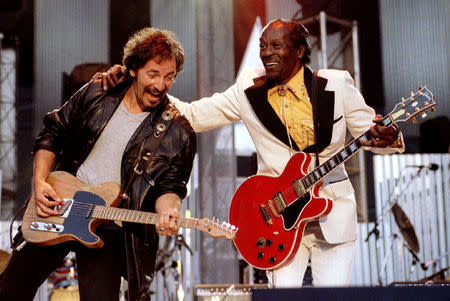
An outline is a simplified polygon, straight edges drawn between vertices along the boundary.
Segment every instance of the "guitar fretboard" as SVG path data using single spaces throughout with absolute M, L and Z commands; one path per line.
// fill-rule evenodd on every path
M 302 178 L 296 181 L 300 181 L 303 191 L 297 191 L 297 194 L 303 195 L 313 186 L 321 180 L 340 165 L 346 161 L 363 147 L 363 142 L 370 140 L 370 135 L 369 130 L 351 142 L 347 144 L 344 148 L 331 158 L 319 166 L 309 174 Z M 388 115 L 383 118 L 382 123 L 383 125 L 388 126 L 393 123 L 389 115 Z
M 108 220 L 112 220 L 129 222 L 147 224 L 156 224 L 159 219 L 159 214 L 155 213 L 138 211 L 112 207 L 99 206 L 95 206 L 92 211 L 91 216 L 94 218 Z M 200 219 L 192 218 L 188 218 L 180 217 L 178 220 L 178 226 L 184 228 L 198 229 L 196 227 Z

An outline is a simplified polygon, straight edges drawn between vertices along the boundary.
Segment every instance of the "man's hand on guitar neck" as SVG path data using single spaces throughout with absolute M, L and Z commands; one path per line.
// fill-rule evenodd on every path
M 373 121 L 375 123 L 369 130 L 370 135 L 371 139 L 364 143 L 365 146 L 374 147 L 387 147 L 392 145 L 398 138 L 399 132 L 399 128 L 393 123 L 389 126 L 384 126 L 380 124 L 383 118 L 381 115 L 377 114 Z
M 167 193 L 160 196 L 156 201 L 155 207 L 156 211 L 159 215 L 159 219 L 155 226 L 156 230 L 159 235 L 171 236 L 177 234 L 179 230 L 178 221 L 180 217 L 181 205 L 181 199 L 177 194 L 173 193 Z

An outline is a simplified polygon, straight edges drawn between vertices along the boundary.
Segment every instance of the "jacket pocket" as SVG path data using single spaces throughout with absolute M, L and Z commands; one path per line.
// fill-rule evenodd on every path
M 341 116 L 334 120 L 333 121 L 332 123 L 334 124 L 340 121 L 343 117 L 343 115 L 341 115 Z
M 328 184 L 324 187 L 329 193 L 333 199 L 337 199 L 351 194 L 354 193 L 354 189 L 349 179 L 345 179 L 345 180 Z

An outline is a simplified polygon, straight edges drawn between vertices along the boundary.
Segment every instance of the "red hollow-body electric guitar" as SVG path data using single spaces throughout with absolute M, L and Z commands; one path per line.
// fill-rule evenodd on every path
M 333 206 L 333 200 L 318 196 L 318 191 L 322 184 L 321 180 L 363 147 L 362 142 L 370 139 L 369 131 L 362 135 L 348 144 L 334 156 L 308 174 L 307 170 L 311 160 L 311 155 L 304 153 L 296 153 L 288 162 L 280 177 L 258 176 L 249 177 L 236 191 L 231 202 L 229 217 L 230 222 L 239 229 L 234 240 L 236 247 L 245 260 L 251 265 L 259 269 L 272 270 L 285 266 L 293 259 L 298 249 L 307 223 L 325 216 L 330 212 Z M 434 109 L 436 103 L 432 94 L 427 88 L 421 88 L 415 93 L 411 92 L 411 97 L 404 99 L 395 106 L 394 110 L 383 118 L 382 124 L 388 126 L 395 123 L 414 119 L 414 116 L 429 108 Z M 421 117 L 427 117 L 424 112 Z

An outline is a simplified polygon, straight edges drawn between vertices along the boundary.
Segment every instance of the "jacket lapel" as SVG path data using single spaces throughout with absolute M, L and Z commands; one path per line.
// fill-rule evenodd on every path
M 245 90 L 248 99 L 253 110 L 260 121 L 266 128 L 270 132 L 287 146 L 290 146 L 288 136 L 284 125 L 268 101 L 267 97 L 268 91 L 274 85 L 264 76 L 254 79 L 255 84 Z M 317 80 L 318 92 L 318 98 L 316 102 L 312 104 L 313 110 L 314 127 L 317 134 L 318 141 L 316 142 L 319 152 L 329 145 L 331 141 L 334 110 L 334 91 L 325 91 L 328 80 L 319 76 Z M 312 95 L 312 78 L 313 74 L 310 68 L 305 66 L 304 71 L 305 83 L 310 99 Z M 304 152 L 316 152 L 316 144 L 303 149 Z M 291 138 L 294 150 L 299 151 L 299 149 L 292 137 Z
M 313 102 L 312 104 L 313 110 L 314 128 L 317 140 L 315 145 L 310 146 L 303 150 L 305 152 L 316 152 L 316 145 L 319 153 L 330 144 L 332 135 L 332 129 L 333 123 L 335 95 L 334 91 L 327 91 L 325 90 L 328 80 L 318 76 L 317 80 L 318 96 L 316 101 L 312 100 L 312 81 L 313 73 L 309 67 L 305 67 L 304 70 L 305 84 L 310 98 Z
M 252 86 L 246 89 L 245 92 L 252 108 L 258 118 L 268 131 L 270 132 L 287 146 L 290 147 L 289 139 L 284 125 L 268 101 L 267 95 L 269 89 L 271 85 L 267 81 L 266 77 L 262 77 L 254 79 L 255 85 Z M 291 136 L 292 147 L 297 151 L 300 150 Z

